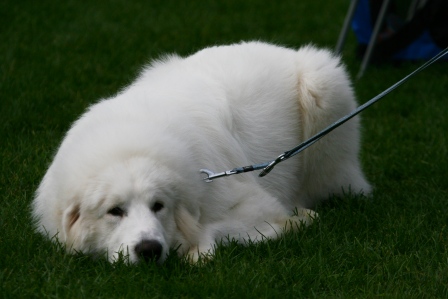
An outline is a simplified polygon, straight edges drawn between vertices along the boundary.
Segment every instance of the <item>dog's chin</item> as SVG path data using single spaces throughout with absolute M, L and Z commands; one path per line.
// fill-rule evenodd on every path
M 113 254 L 106 257 L 108 262 L 112 264 L 116 264 L 123 263 L 130 266 L 134 265 L 143 264 L 148 264 L 153 263 L 158 265 L 162 265 L 165 261 L 167 257 L 167 254 L 162 255 L 161 257 L 157 259 L 147 260 L 138 256 L 135 254 L 127 254 L 123 252 L 117 252 Z

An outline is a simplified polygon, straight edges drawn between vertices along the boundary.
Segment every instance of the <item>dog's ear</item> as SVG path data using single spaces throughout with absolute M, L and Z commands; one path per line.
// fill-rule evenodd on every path
M 184 206 L 180 205 L 176 207 L 175 216 L 175 220 L 177 228 L 180 232 L 184 240 L 180 240 L 180 242 L 184 248 L 188 248 L 192 246 L 196 246 L 198 244 L 200 233 L 201 235 L 202 228 L 199 222 L 199 214 L 195 218 Z
M 66 244 L 67 250 L 71 251 L 73 249 L 77 249 L 77 244 L 80 240 L 81 230 L 80 222 L 81 217 L 79 204 L 71 204 L 63 213 L 62 221 L 63 233 L 62 238 Z

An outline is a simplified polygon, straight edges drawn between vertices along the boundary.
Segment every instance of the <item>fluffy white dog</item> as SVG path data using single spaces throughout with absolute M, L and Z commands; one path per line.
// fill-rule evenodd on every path
M 93 105 L 69 130 L 37 191 L 33 204 L 33 215 L 37 221 L 39 231 L 50 238 L 56 236 L 69 250 L 95 254 L 106 254 L 111 262 L 123 254 L 133 263 L 142 259 L 163 262 L 170 248 L 177 248 L 179 255 L 188 254 L 192 261 L 205 254 L 211 254 L 217 242 L 229 240 L 251 240 L 255 242 L 268 238 L 276 238 L 286 229 L 297 229 L 300 223 L 310 224 L 315 215 L 309 208 L 332 195 L 347 191 L 368 193 L 371 189 L 361 170 L 358 158 L 359 144 L 359 120 L 354 118 L 299 155 L 279 165 L 266 177 L 259 178 L 256 173 L 246 173 L 205 183 L 198 169 L 207 168 L 218 171 L 268 161 L 305 140 L 355 108 L 356 104 L 348 77 L 338 58 L 329 52 L 309 46 L 294 50 L 259 42 L 251 42 L 204 49 L 186 58 L 173 55 L 153 63 L 143 71 L 137 80 L 114 97 Z M 294 207 L 298 209 L 298 215 L 292 216 Z

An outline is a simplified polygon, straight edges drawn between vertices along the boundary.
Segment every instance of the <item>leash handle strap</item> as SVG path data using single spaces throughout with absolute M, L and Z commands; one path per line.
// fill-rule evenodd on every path
M 324 136 L 352 118 L 369 107 L 394 90 L 412 77 L 426 68 L 444 56 L 448 53 L 448 47 L 426 62 L 418 68 L 388 88 L 347 115 L 344 116 L 318 133 L 294 148 L 279 155 L 276 159 L 269 162 L 241 167 L 238 167 L 231 170 L 219 173 L 215 173 L 207 169 L 201 169 L 200 172 L 205 174 L 208 176 L 203 180 L 210 183 L 216 178 L 263 169 L 258 176 L 262 177 L 268 174 L 277 164 L 286 160 L 298 154 L 319 140 Z

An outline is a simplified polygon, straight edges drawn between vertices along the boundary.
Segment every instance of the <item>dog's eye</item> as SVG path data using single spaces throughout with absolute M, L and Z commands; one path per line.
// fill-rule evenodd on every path
M 151 209 L 153 212 L 157 212 L 164 208 L 164 207 L 163 203 L 159 202 L 155 202 Z
M 107 213 L 113 216 L 116 216 L 123 217 L 125 212 L 124 211 L 122 208 L 118 207 L 113 207 L 115 208 L 109 209 Z

